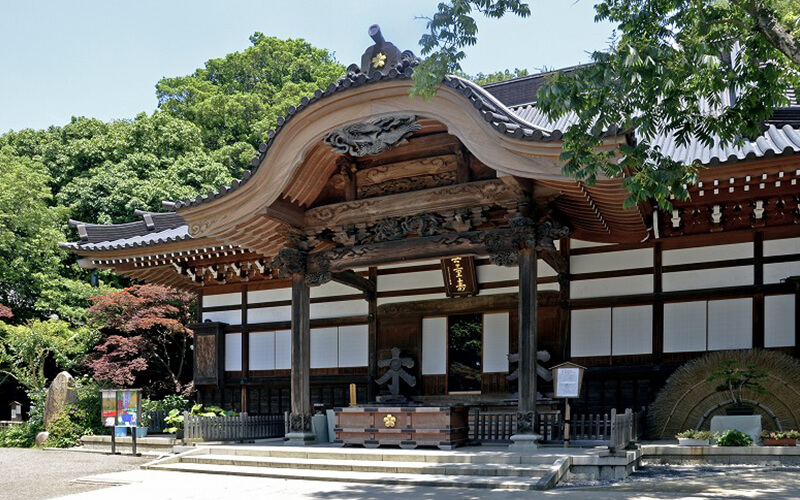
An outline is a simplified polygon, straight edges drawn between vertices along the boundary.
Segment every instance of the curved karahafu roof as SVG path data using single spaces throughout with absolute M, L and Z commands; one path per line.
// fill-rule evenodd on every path
M 535 94 L 548 74 L 533 75 L 482 87 L 457 76 L 446 76 L 436 97 L 429 101 L 408 97 L 411 76 L 418 59 L 409 51 L 401 53 L 389 43 L 389 57 L 381 68 L 351 64 L 345 75 L 327 88 L 319 90 L 288 109 L 286 116 L 279 119 L 267 142 L 259 147 L 260 155 L 241 179 L 208 194 L 164 205 L 176 212 L 159 214 L 141 212 L 142 221 L 107 226 L 74 222 L 82 241 L 61 244 L 65 248 L 80 252 L 113 251 L 202 239 L 204 243 L 221 242 L 236 247 L 253 248 L 253 228 L 262 234 L 278 229 L 280 222 L 259 217 L 273 203 L 281 199 L 302 207 L 307 206 L 318 194 L 331 172 L 324 170 L 321 152 L 313 148 L 329 130 L 348 124 L 397 112 L 412 113 L 441 122 L 476 156 L 499 173 L 533 179 L 544 186 L 560 190 L 563 200 L 559 208 L 571 218 L 580 218 L 579 224 L 587 231 L 601 235 L 611 233 L 610 224 L 622 224 L 621 228 L 644 227 L 641 216 L 634 210 L 624 214 L 620 205 L 627 195 L 619 180 L 599 181 L 596 186 L 587 186 L 561 176 L 560 138 L 575 121 L 575 115 L 568 115 L 556 121 L 549 120 L 535 105 Z M 712 165 L 800 152 L 800 107 L 778 109 L 761 137 L 738 145 L 705 145 L 693 140 L 687 146 L 678 145 L 671 135 L 658 136 L 653 142 L 664 154 L 679 162 Z M 620 130 L 609 130 L 602 133 L 609 148 L 628 139 Z M 263 253 L 282 243 L 276 239 L 271 246 L 259 249 Z M 365 57 L 378 49 L 377 44 L 366 51 Z

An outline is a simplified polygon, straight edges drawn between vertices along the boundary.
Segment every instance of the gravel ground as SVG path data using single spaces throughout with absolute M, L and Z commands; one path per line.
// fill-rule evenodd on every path
M 151 461 L 153 457 L 137 457 L 121 455 L 114 456 L 102 454 L 61 451 L 48 451 L 36 449 L 0 448 L 0 500 L 37 500 L 90 491 L 108 486 L 73 483 L 74 479 L 96 474 L 131 470 L 146 462 Z

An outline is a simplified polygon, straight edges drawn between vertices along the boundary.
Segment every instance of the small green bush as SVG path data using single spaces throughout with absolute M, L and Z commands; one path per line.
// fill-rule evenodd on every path
M 80 445 L 80 438 L 86 433 L 86 429 L 80 422 L 80 417 L 85 415 L 73 406 L 67 406 L 50 421 L 48 429 L 49 435 L 44 446 L 59 448 L 68 448 Z
M 740 431 L 731 429 L 724 432 L 721 435 L 717 440 L 717 446 L 751 446 L 753 442 L 752 438 Z
M 29 423 L 13 424 L 7 429 L 0 432 L 0 447 L 29 448 L 35 446 L 35 437 L 41 428 L 35 425 Z

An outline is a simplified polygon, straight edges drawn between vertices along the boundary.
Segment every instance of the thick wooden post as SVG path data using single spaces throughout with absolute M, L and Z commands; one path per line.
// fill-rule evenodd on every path
M 377 293 L 372 293 L 367 296 L 369 310 L 368 311 L 369 318 L 368 331 L 368 375 L 367 398 L 368 402 L 373 402 L 379 393 L 378 388 L 375 382 L 378 372 L 377 361 L 377 318 L 378 314 L 377 299 Z M 369 278 L 377 287 L 377 267 L 369 267 Z
M 519 395 L 517 415 L 517 426 L 515 434 L 512 438 L 511 449 L 524 449 L 535 448 L 540 437 L 535 432 L 536 417 L 537 389 L 536 367 L 537 351 L 537 257 L 535 248 L 520 248 L 519 255 L 519 381 Z
M 310 394 L 310 290 L 303 274 L 292 274 L 291 335 L 291 403 L 290 430 L 286 444 L 293 445 L 313 443 L 315 437 L 311 432 L 311 424 L 312 412 Z

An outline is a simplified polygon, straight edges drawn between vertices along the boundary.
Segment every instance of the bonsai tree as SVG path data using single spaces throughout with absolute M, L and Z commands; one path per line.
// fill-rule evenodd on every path
M 755 364 L 749 364 L 742 366 L 735 360 L 728 359 L 722 362 L 714 373 L 706 378 L 708 382 L 718 381 L 721 383 L 716 387 L 716 391 L 728 393 L 734 406 L 739 407 L 743 406 L 743 393 L 744 389 L 748 389 L 753 392 L 760 394 L 765 394 L 769 392 L 760 383 L 768 378 L 768 374 L 765 370 L 759 369 Z

